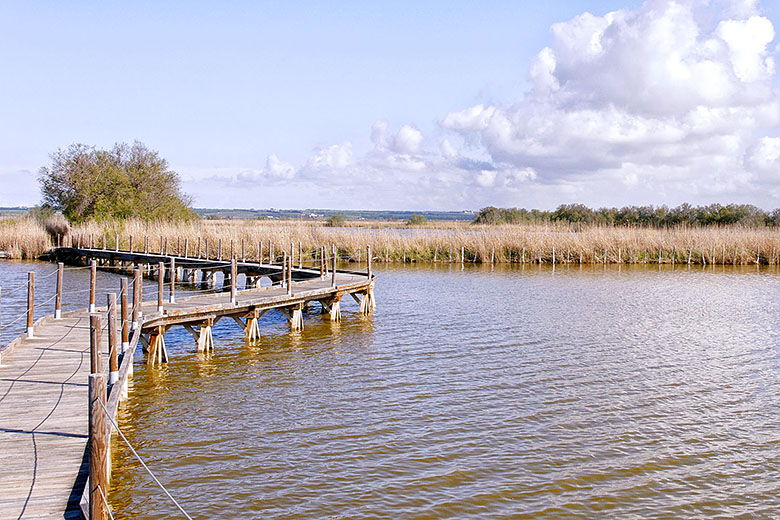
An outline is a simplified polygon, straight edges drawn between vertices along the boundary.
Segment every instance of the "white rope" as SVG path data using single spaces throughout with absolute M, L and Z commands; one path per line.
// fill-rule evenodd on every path
M 99 399 L 97 401 L 103 409 L 109 421 L 116 430 L 127 445 L 133 454 L 147 472 L 168 497 L 176 506 L 179 510 L 188 520 L 192 520 L 191 516 L 187 514 L 185 510 L 181 506 L 173 497 L 159 480 L 148 467 L 121 431 L 115 421 L 112 419 L 110 414 L 103 403 Z
M 96 486 L 104 503 L 106 507 L 106 509 L 111 520 L 114 520 L 113 514 L 112 514 L 110 506 L 103 491 L 100 486 Z

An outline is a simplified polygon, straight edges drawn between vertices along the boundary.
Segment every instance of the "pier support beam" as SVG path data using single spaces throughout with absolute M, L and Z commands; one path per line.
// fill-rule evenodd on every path
M 151 365 L 160 364 L 168 361 L 167 351 L 165 346 L 164 337 L 165 328 L 162 326 L 155 327 L 155 328 L 150 337 L 147 358 L 147 363 Z
M 184 326 L 193 337 L 197 344 L 197 352 L 214 352 L 214 346 L 212 332 L 212 328 L 214 324 L 214 318 L 208 318 L 200 324 L 197 330 L 188 324 L 184 324 Z
M 284 313 L 287 317 L 290 325 L 291 331 L 300 331 L 304 329 L 303 314 L 303 304 L 297 304 L 291 307 L 283 308 L 279 308 L 280 311 Z
M 340 299 L 334 299 L 330 300 L 321 300 L 320 303 L 322 307 L 321 314 L 329 314 L 330 321 L 337 322 L 341 320 Z

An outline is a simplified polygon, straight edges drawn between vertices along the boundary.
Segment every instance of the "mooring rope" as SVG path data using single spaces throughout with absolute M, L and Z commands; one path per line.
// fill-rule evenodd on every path
M 148 467 L 134 448 L 124 435 L 116 423 L 113 419 L 103 403 L 99 400 L 97 400 L 109 421 L 116 430 L 127 445 L 133 454 L 147 472 L 168 497 L 176 506 L 179 510 L 188 520 L 192 520 L 192 518 L 173 497 L 159 480 Z

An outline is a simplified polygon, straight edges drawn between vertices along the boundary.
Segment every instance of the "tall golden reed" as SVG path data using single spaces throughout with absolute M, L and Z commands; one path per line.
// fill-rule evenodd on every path
M 135 251 L 141 251 L 148 236 L 150 252 L 159 252 L 162 239 L 167 238 L 168 253 L 184 253 L 184 241 L 188 238 L 190 254 L 196 254 L 199 237 L 203 254 L 207 238 L 210 256 L 215 258 L 220 238 L 224 259 L 233 254 L 240 258 L 243 240 L 245 257 L 256 260 L 262 241 L 263 259 L 268 260 L 270 243 L 277 257 L 293 243 L 297 252 L 299 242 L 309 255 L 323 246 L 335 244 L 342 258 L 365 261 L 365 246 L 372 245 L 374 261 L 503 262 L 540 262 L 573 263 L 626 263 L 681 263 L 754 264 L 780 264 L 780 230 L 771 228 L 719 227 L 683 227 L 672 229 L 655 229 L 628 227 L 589 227 L 574 229 L 565 226 L 537 225 L 476 226 L 465 223 L 449 223 L 421 228 L 400 228 L 382 223 L 364 223 L 359 227 L 327 227 L 320 221 L 201 220 L 185 223 L 130 221 L 90 222 L 73 227 L 70 237 L 86 246 L 91 238 L 95 245 L 102 247 L 104 236 L 108 248 L 115 248 L 115 236 L 119 235 L 121 249 L 127 249 L 132 235 Z M 56 243 L 33 218 L 0 220 L 0 250 L 7 251 L 12 258 L 36 258 Z M 63 245 L 71 239 L 62 237 Z

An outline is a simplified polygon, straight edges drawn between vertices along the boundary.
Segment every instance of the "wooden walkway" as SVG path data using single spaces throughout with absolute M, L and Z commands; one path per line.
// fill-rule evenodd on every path
M 33 339 L 23 335 L 15 340 L 2 353 L 0 369 L 0 519 L 81 518 L 80 503 L 87 479 L 89 464 L 87 452 L 88 434 L 88 383 L 90 368 L 90 315 L 85 310 L 63 313 L 61 320 L 48 316 L 35 323 Z M 361 305 L 361 312 L 368 313 L 373 309 L 373 278 L 361 273 L 336 273 L 335 285 L 331 277 L 311 276 L 315 269 L 300 273 L 302 280 L 292 284 L 291 290 L 280 285 L 238 291 L 232 302 L 230 292 L 210 292 L 190 296 L 180 293 L 174 303 L 166 302 L 160 313 L 156 301 L 144 301 L 141 307 L 142 319 L 133 336 L 135 341 L 122 363 L 122 378 L 132 374 L 132 355 L 140 337 L 149 363 L 168 361 L 162 336 L 171 326 L 185 326 L 196 339 L 193 350 L 213 350 L 210 329 L 220 318 L 229 317 L 237 322 L 250 340 L 257 336 L 257 320 L 270 310 L 278 310 L 288 317 L 292 329 L 302 328 L 302 310 L 312 302 L 319 302 L 323 313 L 334 319 L 340 319 L 339 301 L 343 295 L 352 295 Z M 105 326 L 101 343 L 102 367 L 108 367 L 107 333 Z M 281 266 L 246 266 L 247 272 L 258 274 Z M 113 399 L 114 413 L 119 399 L 112 391 L 109 402 Z M 98 312 L 105 318 L 105 308 L 98 308 Z M 124 389 L 127 381 L 123 379 L 120 386 Z

